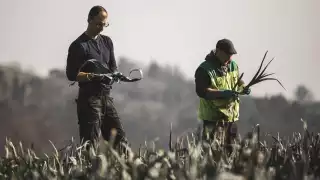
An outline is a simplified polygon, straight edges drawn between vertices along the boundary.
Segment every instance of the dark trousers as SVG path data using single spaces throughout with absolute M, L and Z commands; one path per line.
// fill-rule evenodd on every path
M 204 120 L 203 122 L 202 139 L 205 141 L 209 141 L 213 139 L 215 134 L 217 135 L 220 133 L 225 133 L 225 139 L 224 144 L 226 145 L 227 151 L 231 152 L 232 150 L 231 145 L 233 142 L 233 141 L 237 136 L 238 130 L 237 121 L 233 122 L 221 121 L 212 121 Z
M 114 147 L 118 147 L 120 142 L 127 142 L 122 124 L 121 124 L 119 116 L 114 104 L 113 99 L 109 94 L 109 91 L 92 91 L 80 89 L 77 101 L 77 111 L 79 128 L 80 138 L 81 142 L 90 141 L 94 146 L 98 142 L 101 136 L 102 136 L 104 140 L 109 141 L 112 136 L 111 132 L 114 132 L 114 137 L 113 144 L 114 142 Z

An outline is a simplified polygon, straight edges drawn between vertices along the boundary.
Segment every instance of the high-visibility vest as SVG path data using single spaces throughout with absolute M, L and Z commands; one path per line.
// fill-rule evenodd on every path
M 200 102 L 198 108 L 198 119 L 203 120 L 212 121 L 223 120 L 231 122 L 239 120 L 239 103 L 240 99 L 238 98 L 227 99 L 207 100 L 203 98 L 200 98 Z M 235 61 L 231 61 L 228 65 L 228 70 L 224 74 L 217 70 L 221 68 L 218 62 L 208 61 L 206 60 L 200 64 L 200 67 L 204 69 L 210 77 L 211 81 L 211 88 L 221 90 L 232 90 L 232 89 L 238 81 L 239 75 L 238 67 Z M 236 91 L 240 91 L 243 87 L 237 85 Z

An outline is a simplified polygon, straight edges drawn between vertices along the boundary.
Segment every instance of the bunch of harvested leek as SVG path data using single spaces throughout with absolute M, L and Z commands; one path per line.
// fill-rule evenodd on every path
M 254 85 L 259 83 L 263 81 L 270 80 L 275 80 L 286 90 L 282 84 L 278 79 L 269 77 L 267 77 L 272 75 L 275 73 L 268 73 L 270 74 L 265 73 L 266 70 L 269 65 L 274 59 L 274 58 L 271 59 L 268 64 L 264 67 L 262 71 L 261 71 L 263 63 L 264 63 L 266 56 L 268 52 L 267 50 L 266 52 L 261 63 L 259 68 L 255 75 L 251 80 L 244 88 L 245 89 L 247 89 L 253 86 Z M 243 76 L 243 73 L 242 73 L 239 78 L 238 81 L 233 89 L 235 89 L 235 87 L 241 85 L 239 84 Z

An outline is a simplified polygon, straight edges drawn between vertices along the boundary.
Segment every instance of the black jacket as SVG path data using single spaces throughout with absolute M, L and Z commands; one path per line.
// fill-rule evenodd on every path
M 76 77 L 81 66 L 86 60 L 92 59 L 96 59 L 102 62 L 108 67 L 111 72 L 117 71 L 117 64 L 115 59 L 113 43 L 110 37 L 103 35 L 102 34 L 98 35 L 97 39 L 92 39 L 84 33 L 83 33 L 74 41 L 70 45 L 68 50 L 66 70 L 66 75 L 69 81 L 76 81 Z M 87 87 L 93 89 L 97 89 L 106 88 L 106 86 L 99 82 L 88 82 L 84 83 L 80 83 L 78 84 L 81 89 Z M 110 88 L 112 87 L 107 87 Z

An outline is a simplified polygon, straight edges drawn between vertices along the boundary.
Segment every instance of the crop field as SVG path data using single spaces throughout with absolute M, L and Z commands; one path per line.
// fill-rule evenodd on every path
M 5 150 L 5 156 L 0 159 L 0 175 L 1 179 L 43 179 L 47 180 L 56 179 L 105 179 L 112 180 L 121 179 L 125 180 L 156 179 L 166 179 L 171 180 L 180 179 L 184 180 L 211 179 L 224 180 L 229 179 L 238 180 L 290 180 L 319 179 L 320 168 L 319 149 L 320 134 L 309 133 L 304 122 L 304 134 L 294 133 L 290 139 L 282 139 L 280 135 L 272 136 L 274 143 L 269 144 L 260 141 L 259 127 L 248 133 L 245 137 L 235 140 L 233 146 L 233 152 L 228 155 L 225 150 L 218 132 L 213 140 L 209 142 L 202 141 L 198 141 L 196 133 L 192 133 L 183 137 L 178 138 L 174 143 L 170 135 L 169 149 L 165 150 L 155 146 L 154 143 L 142 145 L 135 153 L 130 148 L 126 148 L 126 153 L 120 154 L 111 146 L 112 142 L 101 142 L 98 147 L 94 148 L 84 145 L 80 146 L 73 142 L 58 151 L 52 142 L 54 152 L 50 154 L 37 155 L 32 149 L 25 149 L 21 143 L 15 145 L 9 140 L 6 141 Z

